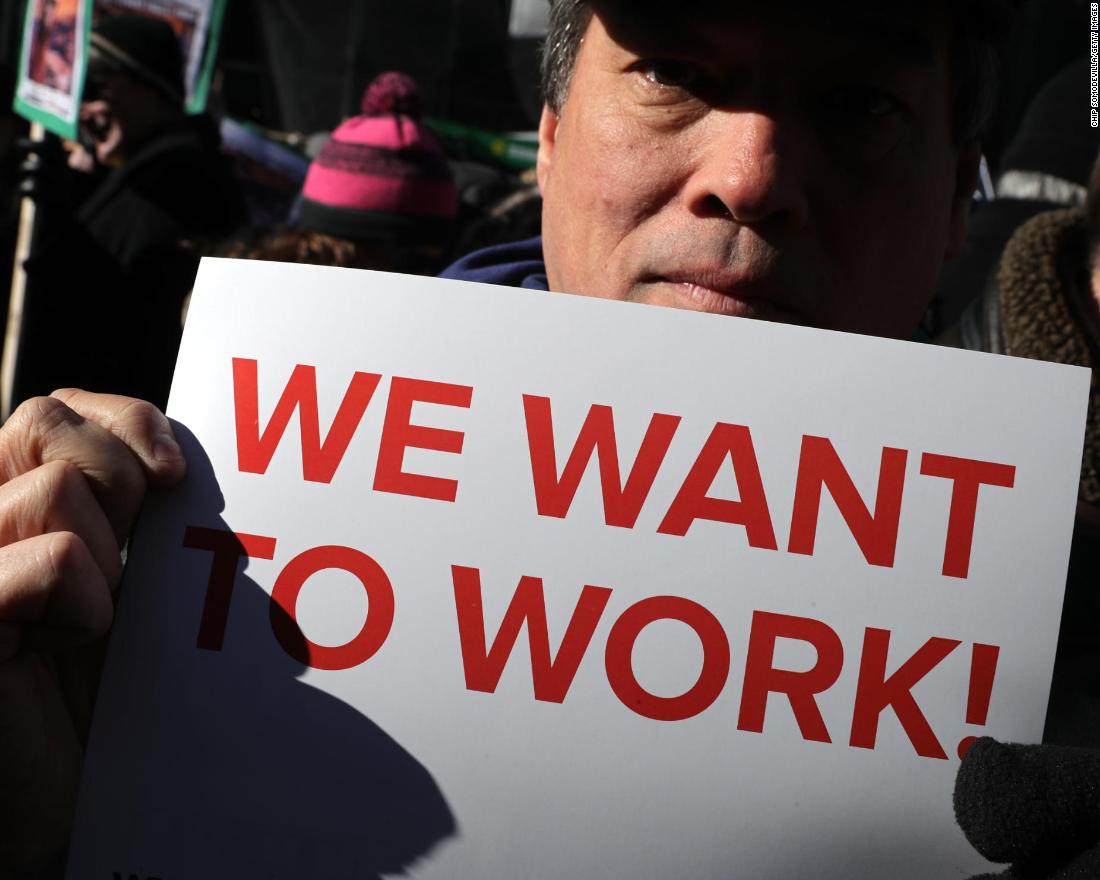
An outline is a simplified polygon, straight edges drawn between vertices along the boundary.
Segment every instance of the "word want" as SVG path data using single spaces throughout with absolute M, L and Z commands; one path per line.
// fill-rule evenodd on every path
M 680 721 L 699 715 L 720 698 L 731 672 L 731 647 L 723 626 L 707 608 L 687 598 L 667 595 L 646 598 L 628 607 L 612 624 L 604 650 L 604 669 L 611 691 L 628 710 L 657 721 Z M 367 554 L 350 547 L 331 545 L 311 548 L 293 557 L 277 575 L 270 597 L 270 622 L 275 638 L 292 659 L 318 670 L 346 670 L 363 664 L 382 648 L 393 625 L 396 596 L 383 568 Z M 452 569 L 456 619 L 467 690 L 494 693 L 524 627 L 527 634 L 535 700 L 563 704 L 614 591 L 600 586 L 584 585 L 556 653 L 551 652 L 542 579 L 522 576 L 494 638 L 487 639 L 480 570 L 455 564 Z M 762 733 L 770 693 L 786 696 L 804 741 L 833 742 L 815 697 L 835 685 L 844 666 L 844 649 L 839 635 L 826 623 L 810 618 L 754 611 L 743 674 L 738 730 Z M 947 755 L 911 690 L 961 645 L 959 639 L 932 638 L 887 676 L 890 630 L 866 628 L 848 739 L 851 747 L 874 749 L 881 713 L 892 708 L 918 755 L 946 760 Z M 183 546 L 213 554 L 196 647 L 217 652 L 222 648 L 237 571 L 243 559 L 275 559 L 276 538 L 207 528 L 187 527 Z M 299 629 L 296 617 L 297 600 L 308 578 L 324 569 L 340 569 L 357 577 L 368 596 L 368 611 L 360 632 L 343 646 L 328 646 L 312 642 Z M 645 628 L 660 620 L 679 621 L 692 629 L 704 650 L 697 681 L 685 693 L 670 697 L 650 693 L 636 679 L 632 665 L 634 645 Z M 1000 648 L 974 643 L 966 721 L 973 725 L 985 725 Z M 805 672 L 776 668 L 773 657 L 780 638 L 807 642 L 817 655 L 813 667 Z M 976 737 L 970 736 L 958 745 L 960 757 Z
M 612 407 L 592 404 L 562 470 L 558 468 L 550 398 L 524 394 L 523 403 L 536 511 L 540 516 L 566 518 L 583 476 L 595 458 L 601 487 L 605 525 L 634 529 L 680 423 L 680 416 L 653 413 L 638 453 L 622 478 Z M 379 374 L 355 372 L 328 431 L 321 440 L 315 367 L 296 365 L 264 429 L 260 429 L 257 361 L 233 358 L 233 382 L 238 464 L 240 472 L 265 474 L 295 411 L 299 419 L 303 479 L 321 483 L 331 482 L 383 377 Z M 882 449 L 874 510 L 867 506 L 829 438 L 806 435 L 802 439 L 786 551 L 813 556 L 823 491 L 828 491 L 868 564 L 892 568 L 897 544 L 908 452 L 891 446 Z M 750 430 L 745 426 L 717 421 L 659 524 L 658 533 L 683 537 L 697 519 L 743 526 L 751 547 L 775 551 L 779 546 Z M 466 435 L 459 431 L 412 424 L 411 417 L 414 402 L 470 409 L 473 387 L 394 376 L 390 381 L 372 489 L 453 503 L 457 496 L 458 480 L 404 471 L 402 458 L 409 447 L 460 455 Z M 945 577 L 968 577 L 980 487 L 1014 487 L 1015 466 L 924 452 L 920 464 L 920 475 L 952 481 L 941 572 Z M 724 469 L 731 469 L 738 488 L 738 501 L 707 494 Z

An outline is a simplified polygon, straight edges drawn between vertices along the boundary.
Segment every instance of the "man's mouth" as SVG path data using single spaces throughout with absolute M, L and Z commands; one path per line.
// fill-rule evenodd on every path
M 721 272 L 686 272 L 653 277 L 646 282 L 662 295 L 658 297 L 664 304 L 710 313 L 789 323 L 804 323 L 803 319 L 787 305 L 790 301 L 789 295 L 782 285 L 770 280 L 758 280 Z

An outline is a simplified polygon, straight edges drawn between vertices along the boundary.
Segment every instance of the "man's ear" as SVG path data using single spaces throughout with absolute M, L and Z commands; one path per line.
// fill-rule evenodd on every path
M 952 202 L 947 243 L 944 256 L 945 260 L 953 259 L 961 253 L 966 237 L 968 215 L 975 190 L 977 189 L 982 155 L 980 147 L 977 144 L 960 148 L 956 166 L 955 190 Z
M 558 120 L 558 116 L 545 104 L 541 116 L 538 131 L 538 148 L 536 168 L 536 174 L 540 192 L 544 194 L 552 163 Z

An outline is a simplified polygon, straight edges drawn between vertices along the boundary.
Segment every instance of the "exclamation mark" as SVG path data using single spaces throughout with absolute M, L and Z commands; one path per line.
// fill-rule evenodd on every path
M 973 648 L 969 692 L 966 715 L 966 723 L 973 725 L 986 725 L 990 701 L 1000 649 L 996 646 L 974 643 Z M 957 753 L 962 759 L 978 736 L 968 736 L 960 741 Z

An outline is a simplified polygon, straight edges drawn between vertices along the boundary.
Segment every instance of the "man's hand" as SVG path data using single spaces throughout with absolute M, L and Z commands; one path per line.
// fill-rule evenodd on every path
M 67 840 L 99 674 L 104 636 L 112 620 L 114 595 L 121 575 L 121 551 L 148 486 L 169 486 L 183 476 L 185 463 L 166 418 L 153 405 L 141 401 L 68 389 L 24 403 L 0 429 L 0 877 L 40 869 L 55 857 Z
M 969 842 L 988 860 L 1013 865 L 1003 873 L 972 878 L 978 880 L 1093 880 L 1100 875 L 1100 751 L 1065 746 L 1003 744 L 989 738 L 981 738 L 971 747 L 958 771 L 954 796 L 956 817 Z
M 94 148 L 95 158 L 101 163 L 106 164 L 114 159 L 122 144 L 123 132 L 120 123 L 112 111 L 111 103 L 104 100 L 96 100 L 82 103 L 80 111 L 80 126 Z

